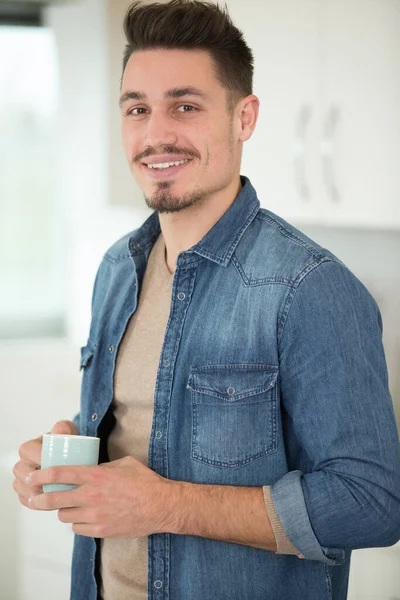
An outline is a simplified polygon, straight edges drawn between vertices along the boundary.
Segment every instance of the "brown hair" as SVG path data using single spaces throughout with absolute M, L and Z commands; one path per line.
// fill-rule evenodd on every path
M 137 0 L 130 5 L 124 18 L 124 31 L 127 43 L 123 58 L 123 73 L 130 56 L 136 51 L 158 48 L 193 50 L 198 49 L 208 51 L 212 58 L 216 68 L 216 75 L 222 86 L 228 90 L 228 107 L 231 112 L 237 102 L 242 98 L 253 93 L 253 82 L 254 62 L 253 53 L 245 41 L 242 32 L 232 23 L 226 4 L 224 8 L 208 0 L 171 0 L 165 3 L 157 2 L 144 4 L 141 0 Z

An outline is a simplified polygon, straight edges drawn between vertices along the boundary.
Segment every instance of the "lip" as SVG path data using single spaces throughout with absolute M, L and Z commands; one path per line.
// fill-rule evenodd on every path
M 141 170 L 149 177 L 154 180 L 165 180 L 170 178 L 176 175 L 190 165 L 192 161 L 190 158 L 188 162 L 181 165 L 169 167 L 166 169 L 161 170 L 154 168 L 150 168 L 144 163 L 141 164 Z M 158 160 L 148 164 L 160 163 L 162 161 L 158 159 Z M 171 158 L 164 162 L 174 162 Z M 175 160 L 185 160 L 180 158 Z

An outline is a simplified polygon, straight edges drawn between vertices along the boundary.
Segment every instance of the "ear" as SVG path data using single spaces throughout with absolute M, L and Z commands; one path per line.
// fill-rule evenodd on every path
M 251 136 L 255 128 L 257 121 L 259 112 L 259 108 L 260 102 L 258 97 L 254 95 L 249 95 L 241 101 L 240 106 L 240 113 L 239 115 L 240 123 L 239 140 L 242 142 L 247 141 Z

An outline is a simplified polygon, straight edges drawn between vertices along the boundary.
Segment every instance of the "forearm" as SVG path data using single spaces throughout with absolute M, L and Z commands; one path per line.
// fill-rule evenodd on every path
M 167 501 L 169 505 L 169 519 L 165 529 L 170 533 L 198 536 L 233 543 L 240 544 L 271 551 L 276 552 L 276 543 L 263 496 L 262 488 L 196 484 L 185 482 L 170 481 L 171 486 Z

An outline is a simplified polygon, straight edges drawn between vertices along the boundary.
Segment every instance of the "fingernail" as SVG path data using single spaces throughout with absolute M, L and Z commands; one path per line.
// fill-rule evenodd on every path
M 33 497 L 29 497 L 28 502 L 29 507 L 32 508 L 32 505 Z
M 30 485 L 32 481 L 32 473 L 30 473 L 25 479 L 25 483 L 28 485 Z

